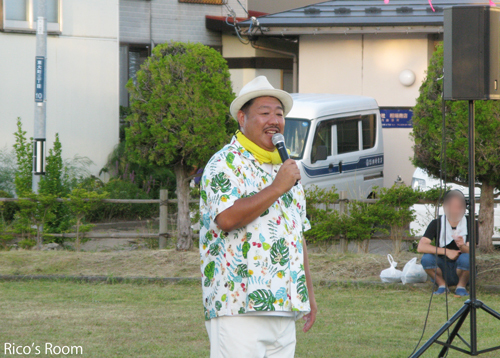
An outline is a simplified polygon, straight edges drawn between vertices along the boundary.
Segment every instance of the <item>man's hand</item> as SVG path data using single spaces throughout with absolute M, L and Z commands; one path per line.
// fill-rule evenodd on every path
M 461 236 L 459 236 L 454 239 L 454 240 L 458 247 L 461 248 L 461 246 L 465 245 L 465 242 L 463 237 Z
M 461 251 L 457 250 L 449 250 L 447 249 L 446 251 L 446 255 L 449 259 L 454 261 L 454 260 L 458 259 L 458 258 L 461 253 Z
M 300 172 L 295 160 L 291 159 L 287 159 L 283 164 L 279 170 L 272 184 L 278 191 L 282 195 L 287 192 L 295 185 L 296 181 L 301 179 Z
M 317 307 L 316 302 L 311 302 L 310 304 L 311 310 L 309 313 L 303 316 L 303 319 L 306 321 L 303 328 L 303 332 L 307 332 L 313 325 L 315 321 L 317 312 Z

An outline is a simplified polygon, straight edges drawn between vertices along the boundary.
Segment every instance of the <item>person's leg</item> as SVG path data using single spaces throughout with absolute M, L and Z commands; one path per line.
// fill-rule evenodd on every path
M 466 287 L 469 281 L 470 275 L 469 253 L 462 253 L 457 260 L 456 272 L 459 280 L 457 286 L 456 290 L 456 294 L 460 296 L 467 296 L 468 294 Z
M 266 357 L 273 358 L 293 358 L 295 354 L 296 340 L 296 332 L 295 319 L 291 317 L 279 317 L 278 329 L 279 331 L 277 339 L 271 346 L 267 348 L 267 353 Z
M 424 254 L 421 259 L 421 263 L 424 269 L 438 287 L 438 290 L 434 293 L 439 294 L 444 293 L 446 289 L 446 283 L 443 276 L 443 272 L 440 266 L 444 263 L 439 262 L 441 261 L 438 256 L 436 261 L 436 255 L 430 254 Z

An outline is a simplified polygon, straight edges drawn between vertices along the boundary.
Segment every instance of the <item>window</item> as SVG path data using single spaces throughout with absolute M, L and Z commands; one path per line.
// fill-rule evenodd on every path
M 335 122 L 330 120 L 320 122 L 317 127 L 313 142 L 311 154 L 311 163 L 315 163 L 322 155 L 326 149 L 327 156 L 332 155 L 332 124 Z
M 290 157 L 293 159 L 301 159 L 303 155 L 304 148 L 310 125 L 310 121 L 306 120 L 290 118 L 286 118 L 285 123 L 284 135 L 286 146 L 290 151 Z
M 346 120 L 337 122 L 337 154 L 341 154 L 346 153 L 357 151 L 359 150 L 359 135 L 358 128 L 359 128 L 357 120 L 351 119 L 353 120 Z
M 24 31 L 32 33 L 36 32 L 36 28 L 38 15 L 38 0 L 0 0 L 1 12 L 3 16 L 2 22 L 4 31 Z M 46 5 L 47 31 L 52 33 L 56 32 L 60 32 L 60 0 L 46 0 Z
M 373 148 L 375 144 L 376 136 L 376 114 L 370 114 L 372 115 L 362 116 L 362 124 L 363 146 L 363 150 Z

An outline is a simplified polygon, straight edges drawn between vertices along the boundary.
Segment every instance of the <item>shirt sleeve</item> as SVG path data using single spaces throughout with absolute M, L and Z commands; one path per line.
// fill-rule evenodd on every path
M 215 219 L 220 213 L 229 208 L 241 197 L 242 189 L 244 185 L 243 177 L 239 170 L 235 165 L 235 155 L 231 152 L 220 153 L 210 161 L 203 173 L 200 187 L 201 191 L 200 193 L 204 203 L 201 214 L 204 215 L 203 221 L 209 218 L 210 221 L 215 221 Z
M 431 241 L 437 238 L 437 232 L 438 226 L 437 228 L 438 219 L 433 219 L 429 224 L 423 236 L 431 240 Z

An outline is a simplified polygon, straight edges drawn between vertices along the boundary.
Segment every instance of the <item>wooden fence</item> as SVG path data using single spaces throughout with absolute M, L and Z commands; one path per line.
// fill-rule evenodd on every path
M 117 239 L 124 238 L 153 238 L 158 237 L 159 243 L 159 248 L 162 249 L 166 247 L 168 237 L 172 236 L 172 232 L 168 232 L 168 204 L 178 203 L 178 199 L 168 199 L 168 190 L 162 188 L 159 199 L 102 199 L 99 201 L 104 203 L 125 204 L 159 204 L 159 233 L 153 233 L 95 233 L 91 232 L 81 233 L 81 237 L 98 239 L 105 238 L 113 238 Z M 341 191 L 339 194 L 339 199 L 333 203 L 339 205 L 338 210 L 342 212 L 346 210 L 347 206 L 346 204 L 350 201 L 347 197 L 347 191 Z M 47 233 L 44 235 L 66 238 L 75 238 L 77 233 Z M 380 199 L 357 199 L 356 202 L 371 203 L 375 203 Z M 0 198 L 0 202 L 15 202 L 22 199 L 17 198 Z M 435 204 L 435 202 L 428 200 L 419 200 L 417 204 Z M 188 203 L 199 203 L 199 198 L 191 198 Z M 69 201 L 71 199 L 63 198 L 57 198 L 56 201 L 61 202 Z M 347 245 L 347 240 L 341 240 L 340 245 Z M 500 198 L 496 198 L 493 203 L 500 203 Z M 475 203 L 481 203 L 478 198 Z

